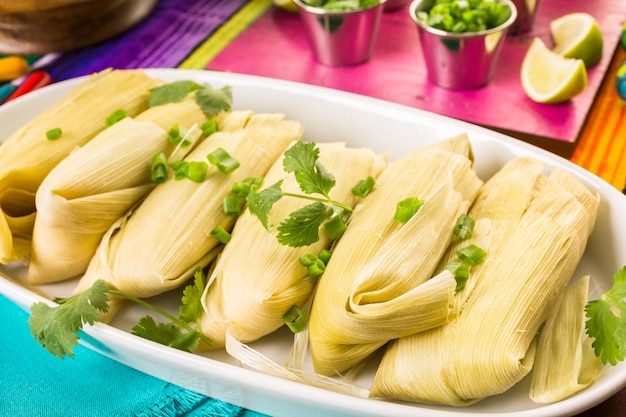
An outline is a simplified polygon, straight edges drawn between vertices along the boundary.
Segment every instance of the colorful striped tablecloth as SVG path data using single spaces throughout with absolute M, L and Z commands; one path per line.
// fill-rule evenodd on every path
M 604 80 L 585 126 L 577 147 L 571 159 L 572 161 L 599 176 L 619 189 L 624 190 L 626 183 L 626 102 L 621 99 L 617 93 L 615 86 L 615 79 L 617 70 L 622 63 L 626 62 L 626 51 L 618 47 L 611 64 L 607 76 Z

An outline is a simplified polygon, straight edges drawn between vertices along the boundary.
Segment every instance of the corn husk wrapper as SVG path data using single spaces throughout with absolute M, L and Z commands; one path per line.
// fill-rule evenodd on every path
M 256 177 L 264 174 L 290 143 L 299 139 L 302 133 L 302 127 L 300 123 L 283 119 L 282 115 L 268 115 L 261 114 L 245 117 L 246 123 L 244 129 L 233 132 L 219 131 L 203 141 L 184 159 L 188 161 L 206 161 L 207 154 L 221 147 L 240 162 L 240 167 L 228 175 L 223 174 L 210 164 L 206 179 L 201 183 L 170 178 L 164 183 L 157 185 L 130 216 L 114 226 L 104 237 L 85 274 L 80 280 L 76 293 L 88 288 L 98 279 L 104 279 L 115 288 L 137 297 L 149 297 L 173 289 L 187 280 L 196 269 L 206 266 L 218 254 L 220 243 L 209 234 L 216 227 L 220 226 L 229 231 L 237 218 L 233 216 L 226 216 L 223 211 L 223 199 L 230 194 L 233 183 L 242 181 L 247 177 Z
M 488 262 L 478 273 L 479 284 L 474 288 L 453 326 L 447 326 L 448 365 L 438 369 L 447 391 L 437 399 L 434 392 L 429 392 L 429 402 L 457 405 L 468 404 L 506 391 L 528 374 L 532 368 L 536 350 L 536 337 L 540 327 L 565 288 L 582 256 L 589 235 L 594 226 L 599 200 L 589 190 L 563 170 L 555 169 L 532 201 L 509 238 L 488 255 Z M 411 344 L 401 341 L 387 351 L 381 365 L 387 369 L 412 366 L 414 372 L 417 366 L 411 363 L 422 359 Z M 380 383 L 374 393 L 407 398 L 415 394 L 404 391 L 383 391 Z M 441 344 L 427 345 L 423 348 L 438 348 Z M 450 398 L 450 391 L 456 394 L 456 400 Z M 391 377 L 387 375 L 385 383 L 389 384 Z M 414 400 L 423 400 L 417 394 Z M 437 373 L 421 376 L 428 378 Z
M 13 260 L 23 260 L 28 257 L 33 226 L 35 219 L 35 194 L 39 186 L 48 173 L 62 160 L 77 147 L 85 144 L 105 128 L 105 119 L 116 110 L 123 109 L 131 116 L 135 116 L 148 107 L 149 90 L 163 83 L 151 78 L 141 71 L 112 71 L 108 70 L 93 75 L 57 103 L 39 115 L 35 119 L 8 138 L 0 147 L 0 206 L 3 210 L 0 214 L 0 263 L 7 263 Z M 47 140 L 46 131 L 55 128 L 62 128 L 62 137 L 56 140 Z
M 306 269 L 299 263 L 300 257 L 307 254 L 318 254 L 321 250 L 330 246 L 330 240 L 324 231 L 320 229 L 320 240 L 306 247 L 292 247 L 280 244 L 276 238 L 276 226 L 294 211 L 311 203 L 300 199 L 284 197 L 273 206 L 269 219 L 274 226 L 268 232 L 258 219 L 247 211 L 240 216 L 235 225 L 230 242 L 225 246 L 211 274 L 203 296 L 204 312 L 200 319 L 201 331 L 214 342 L 213 349 L 224 347 L 227 331 L 242 343 L 254 341 L 284 325 L 282 317 L 292 305 L 301 306 L 311 294 L 317 279 L 307 275 Z M 330 194 L 331 198 L 350 206 L 356 204 L 357 198 L 350 190 L 360 180 L 370 176 L 377 177 L 386 165 L 386 159 L 377 155 L 369 149 L 349 149 L 342 143 L 319 143 L 320 157 L 319 161 L 338 181 Z M 286 192 L 302 193 L 293 174 L 285 173 L 281 157 L 270 170 L 264 180 L 265 186 L 270 186 L 280 180 L 284 181 L 281 188 Z
M 84 273 L 105 232 L 153 188 L 150 178 L 150 165 L 155 154 L 162 152 L 169 158 L 176 151 L 182 151 L 182 157 L 192 147 L 180 148 L 168 141 L 168 130 L 175 124 L 189 128 L 196 126 L 197 137 L 202 130 L 197 126 L 208 120 L 193 98 L 190 97 L 179 103 L 171 103 L 153 107 L 143 112 L 135 120 L 127 117 L 97 135 L 94 139 L 75 151 L 57 165 L 43 181 L 36 195 L 37 215 L 32 238 L 31 259 L 28 271 L 28 281 L 33 284 L 40 284 L 61 281 Z
M 313 303 L 309 324 L 310 344 L 315 371 L 326 376 L 341 373 L 357 364 L 391 339 L 441 325 L 448 320 L 456 281 L 447 271 L 429 280 L 451 239 L 454 225 L 459 214 L 467 210 L 482 183 L 472 169 L 471 148 L 466 135 L 460 136 L 419 149 L 395 161 L 380 176 L 373 192 L 357 205 L 347 230 L 338 242 L 325 272 L 320 279 Z M 426 202 L 405 225 L 393 219 L 397 203 L 409 197 L 416 197 Z
M 585 337 L 585 312 L 589 283 L 589 276 L 584 276 L 568 287 L 553 309 L 548 319 L 544 324 L 538 342 L 536 355 L 531 378 L 530 397 L 532 401 L 539 403 L 553 403 L 564 399 L 587 387 L 593 383 L 602 364 L 601 359 L 596 356 L 592 346 L 592 339 Z
M 456 251 L 472 243 L 487 252 L 487 259 L 470 269 L 470 276 L 465 285 L 454 297 L 454 313 L 457 315 L 474 289 L 490 277 L 480 273 L 491 261 L 493 252 L 511 236 L 543 182 L 542 172 L 545 167 L 545 163 L 529 158 L 518 158 L 509 162 L 482 186 L 475 201 L 468 214 L 475 222 L 474 230 L 471 238 L 466 240 L 454 239 L 440 263 L 438 269 L 442 271 L 449 262 L 458 261 Z M 371 396 L 382 397 L 429 403 L 455 405 L 459 406 L 470 404 L 474 401 L 460 399 L 446 379 L 444 370 L 450 367 L 452 352 L 449 347 L 456 330 L 456 316 L 448 323 L 433 329 L 398 339 L 388 346 L 373 382 Z

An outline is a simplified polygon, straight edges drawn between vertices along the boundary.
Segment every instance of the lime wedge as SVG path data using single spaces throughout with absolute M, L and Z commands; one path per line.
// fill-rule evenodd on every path
M 603 47 L 603 40 L 601 31 L 597 22 L 594 17 L 586 13 L 572 13 L 560 17 L 550 22 L 550 27 L 555 46 L 553 51 L 569 58 L 583 59 L 587 68 L 596 65 L 602 57 Z
M 556 103 L 566 101 L 583 91 L 587 84 L 587 75 L 586 68 L 582 59 L 566 58 L 548 49 L 541 39 L 535 37 L 525 56 L 521 68 L 521 78 L 522 86 L 527 95 L 533 100 L 540 103 Z

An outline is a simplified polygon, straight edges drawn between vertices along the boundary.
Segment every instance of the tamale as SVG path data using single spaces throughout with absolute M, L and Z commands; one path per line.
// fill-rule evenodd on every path
M 592 339 L 585 336 L 585 306 L 588 300 L 589 276 L 584 276 L 567 288 L 552 310 L 551 314 L 542 327 L 537 346 L 537 351 L 532 372 L 530 392 L 529 397 L 536 403 L 550 403 L 562 400 L 587 387 L 594 381 L 599 370 L 602 365 L 601 359 L 596 356 L 591 345 Z
M 318 284 L 314 299 L 309 323 L 310 345 L 315 372 L 325 375 L 333 375 L 351 368 L 390 340 L 443 324 L 448 320 L 456 282 L 451 274 L 446 271 L 435 278 L 429 280 L 450 241 L 456 218 L 468 209 L 482 183 L 473 170 L 470 144 L 466 135 L 459 136 L 418 149 L 394 161 L 380 176 L 374 190 L 356 206 L 347 230 L 337 243 L 327 267 Z M 412 196 L 424 201 L 423 206 L 404 224 L 394 219 L 397 203 Z
M 127 117 L 98 134 L 95 138 L 75 151 L 57 165 L 44 180 L 36 194 L 37 215 L 33 231 L 31 255 L 27 278 L 30 283 L 39 284 L 59 281 L 77 276 L 84 273 L 103 235 L 112 225 L 153 188 L 150 178 L 150 165 L 155 154 L 162 152 L 169 158 L 174 151 L 182 150 L 185 154 L 192 147 L 179 148 L 168 140 L 168 131 L 174 124 L 188 129 L 195 126 L 196 138 L 200 136 L 200 125 L 208 119 L 191 95 L 181 102 L 165 104 L 153 107 L 141 113 L 134 119 Z
M 517 225 L 506 239 L 489 253 L 485 265 L 470 278 L 478 280 L 452 327 L 444 326 L 446 353 L 441 352 L 442 341 L 417 335 L 401 339 L 387 350 L 381 363 L 372 393 L 386 397 L 455 405 L 465 405 L 508 390 L 530 372 L 535 356 L 538 332 L 553 306 L 564 290 L 582 256 L 597 215 L 598 197 L 565 171 L 557 168 L 543 181 L 540 189 L 528 206 Z M 437 387 L 417 383 L 415 392 L 411 389 L 418 374 L 427 379 L 432 376 L 439 381 Z M 404 382 L 405 370 L 413 375 L 411 384 L 401 387 L 391 379 Z M 418 364 L 437 357 L 438 366 L 433 370 Z M 440 350 L 423 356 L 419 354 L 428 349 Z M 442 388 L 441 394 L 437 395 L 437 388 Z M 426 376 L 422 371 L 432 372 Z
M 84 82 L 54 105 L 43 112 L 32 121 L 9 137 L 0 147 L 0 206 L 3 210 L 0 214 L 0 263 L 6 263 L 13 260 L 24 260 L 28 255 L 30 248 L 30 241 L 35 218 L 35 194 L 44 177 L 63 159 L 77 147 L 86 143 L 105 128 L 105 119 L 115 111 L 122 109 L 130 116 L 134 116 L 148 107 L 149 90 L 161 84 L 161 81 L 148 77 L 144 72 L 133 70 L 126 71 L 108 70 L 90 76 Z M 61 128 L 62 136 L 55 140 L 48 140 L 46 134 L 50 129 Z
M 481 284 L 481 279 L 488 279 L 479 273 L 492 261 L 492 254 L 495 249 L 511 236 L 543 182 L 542 172 L 545 168 L 545 164 L 537 160 L 528 158 L 516 158 L 509 162 L 483 184 L 468 214 L 476 222 L 471 238 L 466 240 L 454 239 L 438 266 L 438 270 L 444 270 L 448 263 L 456 260 L 456 250 L 473 243 L 487 252 L 487 259 L 470 269 L 470 275 L 464 286 L 454 297 L 454 315 L 458 313 L 474 288 Z M 466 405 L 472 402 L 460 399 L 446 380 L 443 370 L 449 368 L 452 354 L 449 346 L 455 331 L 456 317 L 452 317 L 450 322 L 436 328 L 404 337 L 390 343 L 386 350 L 373 382 L 371 395 L 377 397 L 388 397 L 428 403 L 455 405 Z
M 235 221 L 236 217 L 223 214 L 223 199 L 230 194 L 233 183 L 240 182 L 246 178 L 262 176 L 286 148 L 291 143 L 301 137 L 303 129 L 301 123 L 283 119 L 283 115 L 265 114 L 246 115 L 243 129 L 232 132 L 218 131 L 203 141 L 186 157 L 185 161 L 207 161 L 207 154 L 219 148 L 223 148 L 240 163 L 240 167 L 228 175 L 222 173 L 215 166 L 210 165 L 205 180 L 200 183 L 170 178 L 165 182 L 157 185 L 135 210 L 106 233 L 84 276 L 80 280 L 76 292 L 80 292 L 98 279 L 104 279 L 112 286 L 128 294 L 138 297 L 148 297 L 173 289 L 188 279 L 196 269 L 206 266 L 219 252 L 220 242 L 209 233 L 218 226 L 230 231 Z M 241 118 L 241 113 L 233 112 L 232 117 Z
M 272 332 L 284 324 L 282 317 L 292 305 L 301 306 L 311 294 L 317 279 L 307 275 L 307 271 L 299 262 L 300 257 L 309 254 L 317 254 L 331 243 L 326 233 L 320 233 L 320 240 L 310 245 L 296 248 L 280 244 L 276 238 L 276 228 L 267 231 L 257 218 L 246 210 L 236 222 L 231 238 L 220 255 L 210 276 L 203 297 L 203 312 L 200 322 L 202 333 L 214 341 L 213 349 L 224 347 L 227 332 L 239 341 L 246 344 Z M 386 159 L 367 149 L 349 149 L 342 143 L 319 143 L 320 162 L 338 181 L 329 195 L 335 200 L 352 207 L 358 199 L 350 190 L 358 181 L 370 176 L 376 178 L 386 165 Z M 286 192 L 299 193 L 299 187 L 294 176 L 283 169 L 282 157 L 271 168 L 264 180 L 265 185 L 269 186 L 283 180 L 282 189 Z M 277 225 L 291 213 L 310 203 L 305 200 L 284 197 L 274 205 L 270 214 L 270 223 Z

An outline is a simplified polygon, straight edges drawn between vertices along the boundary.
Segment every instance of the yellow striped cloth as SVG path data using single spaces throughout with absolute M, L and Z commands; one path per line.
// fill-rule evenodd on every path
M 605 78 L 602 84 L 583 131 L 578 145 L 571 159 L 575 163 L 597 175 L 621 190 L 626 186 L 626 102 L 619 97 L 616 90 L 616 74 L 619 67 L 626 59 L 626 51 L 618 47 Z
M 271 0 L 251 0 L 201 44 L 182 62 L 178 66 L 178 68 L 187 69 L 204 69 L 207 63 L 217 55 L 222 50 L 240 33 L 244 30 L 272 5 Z

